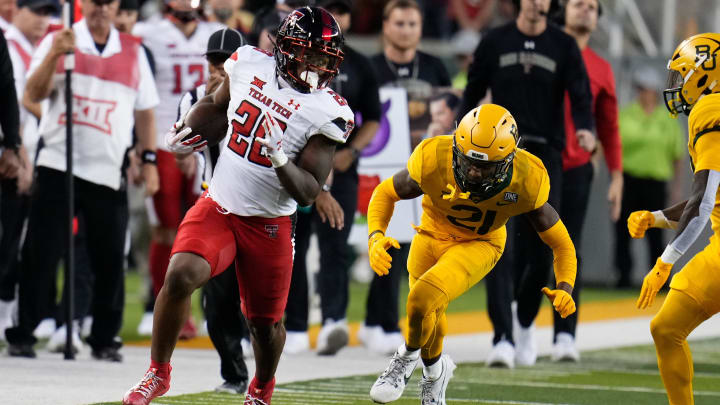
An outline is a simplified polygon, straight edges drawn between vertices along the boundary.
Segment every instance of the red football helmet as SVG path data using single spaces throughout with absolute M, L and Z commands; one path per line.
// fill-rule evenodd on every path
M 338 69 L 343 59 L 343 53 L 341 49 L 344 43 L 344 37 L 334 17 L 325 9 L 318 7 L 303 7 L 293 11 L 284 19 L 279 28 L 275 45 L 274 54 L 277 64 L 278 73 L 297 90 L 303 92 L 324 88 L 338 73 Z

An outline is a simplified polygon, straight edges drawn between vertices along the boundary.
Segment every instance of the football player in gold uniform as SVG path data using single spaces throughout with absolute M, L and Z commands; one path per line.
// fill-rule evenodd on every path
M 652 305 L 655 295 L 668 279 L 673 265 L 686 251 L 702 232 L 708 220 L 711 221 L 713 233 L 706 248 L 691 259 L 672 279 L 669 293 L 660 310 L 650 325 L 656 348 L 660 373 L 671 405 L 685 405 L 694 403 L 692 389 L 693 367 L 691 354 L 686 338 L 699 324 L 720 311 L 720 200 L 717 195 L 720 182 L 720 95 L 720 69 L 719 62 L 720 34 L 709 33 L 691 36 L 678 46 L 668 64 L 670 72 L 669 89 L 665 90 L 666 105 L 674 117 L 683 112 L 689 114 L 689 137 L 688 148 L 694 173 L 691 195 L 688 200 L 661 211 L 635 211 L 628 217 L 628 229 L 633 238 L 642 238 L 649 227 L 678 229 L 676 235 L 644 280 L 637 306 L 642 309 Z
M 399 398 L 420 357 L 424 365 L 421 386 L 422 404 L 445 404 L 445 390 L 455 365 L 447 355 L 442 355 L 443 340 L 447 327 L 445 312 L 448 304 L 481 280 L 494 267 L 504 250 L 506 235 L 505 225 L 510 217 L 523 214 L 547 245 L 553 248 L 556 289 L 543 289 L 557 311 L 565 318 L 576 310 L 571 296 L 576 274 L 575 250 L 567 231 L 554 208 L 547 203 L 550 184 L 547 172 L 540 159 L 518 147 L 518 128 L 510 112 L 498 105 L 486 104 L 472 110 L 463 118 L 454 134 L 426 139 L 413 151 L 406 168 L 384 181 L 374 190 L 368 211 L 370 265 L 379 276 L 387 275 L 392 261 L 387 249 L 391 247 L 399 248 L 398 241 L 385 235 L 396 201 L 422 196 L 423 214 L 410 248 L 408 263 L 410 290 L 407 302 L 408 330 L 406 343 L 400 346 L 386 369 L 371 388 L 370 395 L 375 402 L 386 403 Z

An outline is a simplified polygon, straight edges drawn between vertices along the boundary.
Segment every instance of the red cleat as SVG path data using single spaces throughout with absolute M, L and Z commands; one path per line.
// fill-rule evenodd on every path
M 147 405 L 154 399 L 166 393 L 170 387 L 170 376 L 169 374 L 164 378 L 157 376 L 157 368 L 150 368 L 146 373 L 142 380 L 135 386 L 130 389 L 123 397 L 123 405 Z
M 197 329 L 192 317 L 188 317 L 180 332 L 179 337 L 180 340 L 187 340 L 195 338 L 197 335 Z
M 271 398 L 274 390 L 275 382 L 274 377 L 271 382 L 267 383 L 265 387 L 261 389 L 256 387 L 257 382 L 256 378 L 253 378 L 247 392 L 245 400 L 242 405 L 271 405 Z

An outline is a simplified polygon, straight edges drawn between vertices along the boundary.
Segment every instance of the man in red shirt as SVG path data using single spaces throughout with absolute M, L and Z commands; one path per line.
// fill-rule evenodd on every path
M 596 28 L 601 11 L 599 0 L 566 0 L 558 21 L 564 26 L 564 31 L 575 38 L 580 49 L 589 76 L 593 101 L 592 109 L 597 132 L 597 138 L 602 145 L 606 163 L 611 178 L 607 196 L 610 207 L 610 219 L 616 222 L 620 213 L 623 183 L 621 156 L 621 144 L 618 129 L 618 112 L 614 78 L 611 66 L 607 61 L 595 53 L 588 45 L 589 37 Z M 563 182 L 561 214 L 578 253 L 593 176 L 593 167 L 590 161 L 597 145 L 594 139 L 576 139 L 574 124 L 571 117 L 570 101 L 566 92 L 565 103 L 565 122 L 566 144 L 563 154 Z M 554 345 L 551 357 L 554 361 L 564 360 L 579 361 L 579 353 L 575 345 L 575 334 L 577 323 L 577 312 L 564 319 L 555 315 L 554 324 Z M 578 256 L 578 276 L 572 296 L 579 307 L 579 294 L 582 285 L 580 277 L 581 262 Z

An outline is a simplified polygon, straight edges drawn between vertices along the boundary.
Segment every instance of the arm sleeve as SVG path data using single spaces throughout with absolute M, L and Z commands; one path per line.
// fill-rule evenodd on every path
M 389 177 L 379 184 L 374 190 L 368 206 L 367 221 L 368 219 L 368 233 L 369 235 L 376 231 L 380 231 L 385 234 L 394 210 L 394 204 L 401 199 L 395 191 L 393 183 L 393 177 Z
M 0 31 L 0 105 L 4 106 L 0 110 L 0 124 L 3 134 L 2 145 L 5 147 L 16 147 L 20 144 L 19 129 L 19 109 L 14 80 L 13 69 L 4 35 Z
M 562 221 L 559 219 L 552 227 L 542 232 L 538 233 L 543 242 L 552 249 L 554 258 L 553 263 L 556 283 L 565 282 L 574 287 L 577 269 L 577 261 L 576 252 L 574 246 L 566 228 Z
M 485 96 L 493 70 L 495 69 L 497 63 L 496 56 L 491 43 L 491 39 L 486 38 L 480 42 L 474 53 L 473 61 L 468 70 L 468 75 L 467 84 L 463 95 L 463 99 L 457 117 L 457 122 L 461 121 L 462 117 L 477 105 L 480 99 Z
M 138 65 L 140 72 L 140 80 L 138 90 L 138 95 L 135 104 L 135 110 L 145 110 L 156 107 L 159 103 L 159 98 L 153 74 L 151 69 L 145 52 L 142 46 L 138 46 Z
M 686 252 L 701 234 L 710 218 L 713 209 L 715 205 L 717 192 L 720 185 L 720 171 L 710 169 L 706 187 L 701 201 L 699 206 L 698 215 L 690 220 L 687 225 L 683 230 L 671 243 L 666 249 L 661 257 L 664 262 L 674 264 L 677 259 Z
M 565 81 L 565 88 L 568 92 L 570 97 L 573 122 L 574 122 L 576 130 L 582 129 L 593 130 L 593 123 L 591 111 L 592 101 L 592 96 L 587 71 L 579 49 L 575 41 L 570 39 L 568 50 L 568 58 L 564 75 Z
M 595 112 L 597 133 L 603 149 L 607 166 L 610 171 L 615 171 L 622 170 L 622 158 L 621 143 L 618 124 L 618 110 L 614 77 L 611 69 L 609 69 L 606 85 L 597 97 L 595 107 Z

